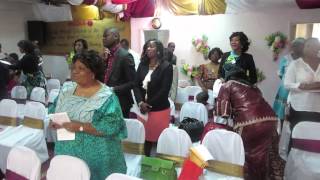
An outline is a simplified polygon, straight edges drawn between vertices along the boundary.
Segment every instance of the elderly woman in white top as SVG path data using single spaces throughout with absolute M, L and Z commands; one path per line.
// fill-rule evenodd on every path
M 320 66 L 319 68 L 320 60 L 319 54 L 320 48 L 320 43 L 318 39 L 314 38 L 309 38 L 311 39 L 306 40 L 303 52 L 303 56 L 295 61 L 291 62 L 285 75 L 284 86 L 290 90 L 288 100 L 291 106 L 290 111 L 289 118 L 288 118 L 291 124 L 291 130 L 299 121 L 320 121 Z

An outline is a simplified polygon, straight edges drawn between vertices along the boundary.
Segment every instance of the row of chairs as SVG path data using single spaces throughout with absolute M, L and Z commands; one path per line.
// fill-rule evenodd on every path
M 220 129 L 218 130 L 213 130 L 207 133 L 203 140 L 202 144 L 207 147 L 209 151 L 213 156 L 216 160 L 239 165 L 242 166 L 244 165 L 244 150 L 242 141 L 241 137 L 237 134 L 233 132 Z M 188 157 L 190 149 L 193 145 L 189 136 L 185 131 L 180 129 L 174 128 L 166 128 L 161 134 L 159 138 L 156 153 L 161 158 L 166 158 L 175 157 L 171 159 L 180 159 L 181 161 L 176 163 L 181 165 L 183 160 Z M 128 131 L 128 138 L 124 140 L 124 147 L 126 142 L 133 143 L 137 145 L 143 146 L 145 136 L 144 127 L 141 122 L 135 119 L 126 119 L 126 123 Z M 127 164 L 127 175 L 138 177 L 140 176 L 141 167 L 141 163 L 143 156 L 143 152 L 138 152 L 126 151 L 126 148 L 124 148 L 126 162 Z M 215 177 L 227 177 L 229 176 L 213 172 L 207 171 L 206 172 L 203 177 L 205 179 L 211 179 Z M 176 168 L 178 174 L 180 173 L 181 167 Z M 228 149 L 224 148 L 228 146 Z
M 7 161 L 6 178 L 8 180 L 26 179 L 31 180 L 39 180 L 44 178 L 41 175 L 41 162 L 36 153 L 36 152 L 29 148 L 21 146 L 16 146 L 10 150 Z M 46 180 L 90 180 L 90 176 L 91 174 L 88 165 L 82 160 L 76 157 L 65 155 L 56 155 L 51 161 L 48 169 L 46 175 Z M 139 178 L 133 177 L 127 175 L 115 173 L 107 177 L 106 180 L 139 180 Z
M 58 88 L 50 89 L 50 91 L 48 93 L 48 100 L 46 97 L 46 92 L 44 88 L 38 87 L 34 87 L 31 92 L 29 100 L 32 101 L 40 102 L 46 105 L 47 103 L 51 103 L 57 95 L 59 92 L 60 87 Z M 11 94 L 11 98 L 15 100 L 19 104 L 26 104 L 24 103 L 28 100 L 27 97 L 27 91 L 25 87 L 23 86 L 16 86 L 12 89 Z

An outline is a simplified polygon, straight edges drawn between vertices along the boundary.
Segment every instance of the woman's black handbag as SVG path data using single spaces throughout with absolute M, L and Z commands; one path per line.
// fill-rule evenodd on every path
M 179 127 L 177 128 L 185 130 L 190 137 L 192 142 L 196 142 L 200 140 L 202 134 L 204 129 L 204 125 L 203 122 L 196 119 L 195 118 L 185 117 L 180 123 Z

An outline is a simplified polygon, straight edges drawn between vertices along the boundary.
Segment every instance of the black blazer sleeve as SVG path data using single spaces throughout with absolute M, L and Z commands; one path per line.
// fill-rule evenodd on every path
M 171 64 L 169 64 L 163 69 L 162 78 L 161 76 L 162 81 L 160 85 L 159 83 L 159 88 L 156 94 L 152 97 L 148 98 L 147 103 L 153 106 L 158 103 L 162 101 L 163 98 L 168 99 L 169 91 L 170 91 L 173 77 L 173 68 Z
M 133 57 L 130 53 L 126 53 L 125 55 L 121 57 L 121 66 L 123 70 L 124 74 L 125 77 L 124 77 L 127 81 L 127 82 L 120 85 L 114 87 L 114 92 L 118 94 L 126 93 L 131 90 L 134 86 L 134 82 L 136 74 L 134 61 Z
M 253 56 L 249 54 L 248 55 L 246 61 L 248 63 L 247 65 L 249 73 L 249 82 L 251 82 L 253 84 L 257 83 L 257 79 L 256 68 L 253 58 Z
M 142 83 L 143 79 L 141 79 L 141 75 L 143 72 L 143 65 L 140 63 L 137 70 L 135 81 L 135 87 L 133 89 L 135 98 L 137 103 L 141 103 L 139 102 L 144 101 L 143 95 L 145 92 L 143 94 L 141 87 L 142 87 Z

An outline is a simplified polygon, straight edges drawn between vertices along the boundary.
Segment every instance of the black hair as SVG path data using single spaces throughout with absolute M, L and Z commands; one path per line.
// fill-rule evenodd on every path
M 123 44 L 126 46 L 122 48 L 129 49 L 129 41 L 128 40 L 124 38 L 124 40 L 123 38 L 120 42 L 121 46 Z
M 141 62 L 144 63 L 148 64 L 149 63 L 149 59 L 146 54 L 147 49 L 150 43 L 153 42 L 156 44 L 157 54 L 157 58 L 159 62 L 160 60 L 160 64 L 164 59 L 163 60 L 164 56 L 164 47 L 161 41 L 160 41 L 156 39 L 150 39 L 147 41 L 146 42 L 143 47 L 143 51 L 141 57 Z
M 173 57 L 173 53 L 172 52 L 167 49 L 169 48 L 164 48 L 163 54 L 163 58 L 166 62 L 167 60 L 170 64 L 174 63 L 172 61 Z
M 196 99 L 198 103 L 206 103 L 208 101 L 209 97 L 208 93 L 204 91 L 201 92 L 196 95 Z
M 15 64 L 19 62 L 19 57 L 17 53 L 10 53 L 9 55 L 10 59 L 9 57 L 11 64 Z
M 33 54 L 35 49 L 35 46 L 31 41 L 27 40 L 20 40 L 17 44 L 17 46 L 23 50 L 26 54 Z
M 213 52 L 217 52 L 219 56 L 219 60 L 223 54 L 222 50 L 220 48 L 216 47 L 214 48 L 209 51 L 208 57 L 209 59 L 211 55 L 215 53 Z
M 104 80 L 104 64 L 102 59 L 99 55 L 99 53 L 93 50 L 88 50 L 90 51 L 84 51 L 75 55 L 72 60 L 72 64 L 73 64 L 77 61 L 79 61 L 82 63 L 94 73 L 95 77 L 95 79 L 100 81 L 103 82 Z
M 249 48 L 250 42 L 248 38 L 245 33 L 241 32 L 233 32 L 229 38 L 230 42 L 232 38 L 235 37 L 239 37 L 241 46 L 241 52 L 246 52 Z
M 83 49 L 86 50 L 88 50 L 88 44 L 86 40 L 82 39 L 79 39 L 75 40 L 73 44 L 74 51 L 75 53 L 75 46 L 77 42 L 81 42 L 82 46 L 83 44 Z

